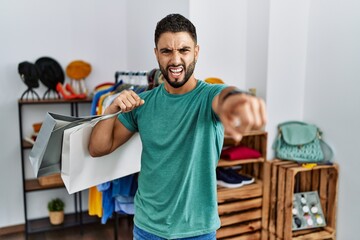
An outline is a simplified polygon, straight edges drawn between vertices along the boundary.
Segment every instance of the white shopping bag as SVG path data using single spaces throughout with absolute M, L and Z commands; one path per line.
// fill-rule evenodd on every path
M 140 168 L 142 145 L 138 132 L 128 141 L 123 145 L 110 154 L 100 157 L 91 157 L 88 151 L 88 146 L 93 124 L 89 122 L 65 130 L 63 137 L 62 157 L 61 176 L 67 190 L 69 194 L 71 194 L 91 187 L 109 181 L 141 171 Z
M 95 121 L 99 119 L 105 118 L 105 116 L 97 116 L 83 117 L 79 118 L 75 117 L 62 115 L 48 112 L 43 122 L 39 133 L 29 155 L 29 159 L 33 168 L 36 177 L 40 177 L 50 175 L 56 173 L 60 173 L 61 169 L 61 165 L 62 139 L 64 130 L 78 125 L 87 122 Z

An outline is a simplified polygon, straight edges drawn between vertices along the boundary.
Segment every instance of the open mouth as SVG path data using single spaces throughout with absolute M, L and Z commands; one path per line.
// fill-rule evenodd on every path
M 178 66 L 180 67 L 170 67 L 168 68 L 170 75 L 174 78 L 179 78 L 182 73 L 183 73 L 184 69 L 182 66 Z

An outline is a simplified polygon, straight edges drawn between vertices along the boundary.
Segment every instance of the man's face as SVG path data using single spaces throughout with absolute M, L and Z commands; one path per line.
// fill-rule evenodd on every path
M 184 85 L 193 75 L 194 70 L 196 62 L 198 55 L 199 47 L 195 43 L 188 32 L 179 32 L 175 33 L 171 32 L 167 32 L 162 34 L 161 33 L 156 49 L 155 47 L 155 52 L 159 65 L 161 71 L 164 77 L 169 84 L 174 88 L 178 88 Z

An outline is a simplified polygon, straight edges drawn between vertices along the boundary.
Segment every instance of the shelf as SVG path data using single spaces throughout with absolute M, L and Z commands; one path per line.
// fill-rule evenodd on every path
M 292 235 L 292 240 L 299 239 L 335 239 L 336 232 L 335 229 L 334 229 L 330 227 L 326 227 L 322 228 L 316 229 L 297 231 L 297 232 L 294 231 Z
M 222 239 L 230 236 L 239 234 L 250 233 L 256 231 L 260 231 L 261 229 L 261 221 L 258 219 L 254 221 L 249 221 L 244 223 L 236 224 L 228 226 L 222 226 L 216 233 L 217 240 L 218 238 Z M 256 238 L 246 238 L 249 239 L 261 239 L 258 237 L 254 237 Z M 257 236 L 259 235 L 258 233 Z
M 218 203 L 221 203 L 227 201 L 246 199 L 263 196 L 262 195 L 263 191 L 263 183 L 260 179 L 256 179 L 254 183 L 237 188 L 232 188 L 218 187 L 217 191 L 218 195 Z
M 43 190 L 51 189 L 60 188 L 64 187 L 64 184 L 57 184 L 45 186 L 40 185 L 38 179 L 30 179 L 25 181 L 25 191 L 27 192 Z
M 336 239 L 336 231 L 334 228 L 330 227 L 325 227 L 321 228 L 317 228 L 305 230 L 293 231 L 292 234 L 291 238 L 288 239 L 295 240 L 316 239 L 321 240 L 332 240 Z M 265 240 L 272 239 L 279 239 L 281 238 L 277 238 L 276 234 L 269 231 L 270 230 L 263 229 L 264 237 Z
M 221 216 L 220 215 L 221 227 L 222 227 L 240 223 L 256 220 L 258 220 L 258 225 L 261 225 L 261 208 L 256 208 L 258 209 L 252 209 L 245 212 L 237 212 L 232 214 Z
M 45 218 L 30 220 L 28 220 L 28 229 L 27 229 L 29 233 L 36 233 L 55 230 L 59 230 L 65 228 L 73 227 L 77 226 L 81 226 L 82 224 L 86 224 L 100 222 L 100 218 L 96 217 L 89 216 L 87 212 L 82 212 L 82 222 L 81 224 L 80 218 L 80 214 L 65 214 L 64 219 L 64 223 L 59 225 L 51 225 L 49 219 L 50 218 Z
M 259 198 L 253 198 L 240 201 L 234 201 L 221 204 L 218 205 L 218 211 L 219 215 L 232 214 L 230 213 L 241 211 L 245 211 L 249 209 L 260 208 L 262 207 L 262 197 L 257 197 Z
M 250 159 L 232 160 L 228 160 L 220 159 L 218 163 L 218 167 L 225 167 L 237 165 L 253 163 L 260 163 L 264 162 L 264 158 L 257 158 L 255 159 Z
M 31 149 L 33 146 L 34 145 L 25 140 L 22 140 L 22 143 L 23 149 Z
M 54 226 L 50 224 L 48 217 L 39 219 L 29 220 L 27 214 L 27 197 L 28 193 L 38 191 L 44 191 L 54 189 L 59 189 L 65 187 L 59 174 L 57 177 L 53 175 L 31 179 L 27 179 L 25 173 L 25 162 L 28 161 L 25 157 L 25 151 L 33 148 L 33 144 L 25 140 L 25 136 L 23 134 L 23 123 L 22 108 L 34 106 L 41 107 L 44 111 L 47 109 L 51 109 L 53 105 L 60 104 L 64 104 L 69 106 L 71 112 L 71 116 L 75 117 L 79 117 L 79 104 L 92 104 L 92 98 L 87 98 L 85 99 L 74 99 L 70 100 L 60 99 L 24 100 L 19 99 L 18 102 L 19 126 L 20 131 L 21 161 L 23 188 L 24 217 L 25 219 L 25 240 L 29 239 L 28 236 L 29 233 L 43 232 L 71 227 L 81 227 L 82 229 L 83 224 L 99 222 L 98 218 L 93 218 L 80 212 L 82 208 L 81 192 L 76 194 L 72 197 L 75 201 L 74 203 L 75 213 L 66 215 L 65 218 L 64 224 Z
M 18 103 L 21 104 L 35 105 L 38 104 L 60 104 L 77 103 L 90 103 L 92 102 L 92 98 L 88 98 L 84 99 L 73 99 L 69 100 L 61 99 L 50 99 L 32 100 L 18 100 Z
M 218 211 L 221 223 L 221 226 L 216 235 L 218 239 L 246 240 L 249 239 L 261 239 L 262 219 L 262 214 L 264 197 L 264 184 L 267 182 L 263 182 L 264 167 L 267 159 L 267 133 L 263 129 L 258 131 L 251 131 L 244 134 L 240 143 L 236 143 L 232 138 L 225 136 L 223 146 L 228 147 L 244 146 L 256 150 L 261 154 L 259 158 L 239 159 L 231 160 L 223 159 L 219 159 L 217 167 L 222 167 L 241 166 L 241 170 L 237 171 L 242 175 L 248 176 L 255 179 L 254 183 L 248 185 L 244 185 L 238 188 L 227 188 L 218 186 L 217 191 Z

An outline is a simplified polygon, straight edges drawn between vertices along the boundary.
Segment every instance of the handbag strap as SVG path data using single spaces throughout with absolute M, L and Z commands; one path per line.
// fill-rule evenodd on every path
M 309 124 L 304 122 L 298 121 L 288 121 L 278 124 L 279 129 L 280 128 L 285 125 L 292 124 L 294 124 L 307 125 Z
M 307 125 L 311 125 L 316 127 L 317 129 L 319 139 L 320 138 L 322 137 L 322 133 L 323 133 L 319 127 L 313 124 L 305 123 L 307 122 L 297 121 L 288 121 L 278 124 L 278 135 L 282 134 L 281 133 L 281 127 L 286 126 L 284 125 L 292 124 Z
M 322 151 L 323 151 L 324 159 L 325 162 L 329 162 L 332 161 L 333 156 L 333 152 L 331 147 L 324 141 L 320 138 L 320 143 Z

